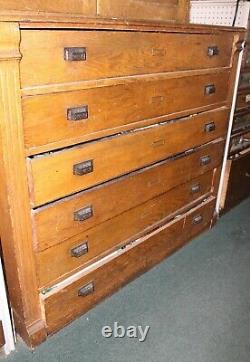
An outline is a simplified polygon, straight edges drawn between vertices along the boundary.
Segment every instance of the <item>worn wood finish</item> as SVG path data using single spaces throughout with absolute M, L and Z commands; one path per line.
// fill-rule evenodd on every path
M 122 286 L 144 271 L 148 269 L 163 259 L 181 246 L 191 238 L 209 226 L 211 221 L 215 206 L 214 199 L 213 199 L 189 213 L 170 225 L 167 225 L 157 233 L 150 236 L 140 244 L 118 257 L 70 285 L 61 290 L 57 293 L 45 299 L 45 310 L 48 333 L 53 333 L 79 315 L 85 312 L 91 308 L 101 300 L 111 294 Z M 86 297 L 78 297 L 78 290 L 90 282 L 94 282 L 94 293 Z M 202 218 L 200 224 L 195 224 L 193 219 L 198 216 Z
M 90 262 L 95 258 L 99 259 L 130 239 L 137 239 L 140 233 L 158 223 L 163 219 L 170 217 L 180 209 L 184 207 L 189 208 L 191 204 L 199 201 L 212 194 L 213 170 L 209 172 L 173 189 L 154 198 L 111 219 L 106 221 L 83 233 L 77 235 L 56 246 L 39 253 L 36 258 L 40 287 L 43 287 L 54 282 L 54 280 L 68 273 L 75 272 L 75 269 L 86 266 L 84 265 Z M 84 243 L 88 244 L 88 253 L 78 258 L 71 256 L 71 250 Z M 196 192 L 192 192 L 192 188 L 197 186 L 198 184 L 200 189 Z
M 232 34 L 212 34 L 208 35 L 192 34 L 174 34 L 104 31 L 100 32 L 78 31 L 56 31 L 23 30 L 21 48 L 22 57 L 21 66 L 21 82 L 23 87 L 47 84 L 85 81 L 92 79 L 126 76 L 174 71 L 214 68 L 230 66 L 232 53 Z M 86 47 L 86 61 L 71 62 L 64 60 L 64 47 Z M 208 56 L 208 46 L 218 46 L 219 54 L 214 56 Z
M 193 25 L 177 25 L 164 22 L 89 18 L 93 2 L 84 0 L 82 9 L 78 0 L 68 3 L 68 14 L 57 12 L 57 5 L 64 12 L 66 2 L 28 2 L 30 8 L 10 10 L 0 1 L 0 63 L 0 190 L 0 227 L 10 298 L 17 331 L 30 347 L 41 343 L 45 338 L 137 275 L 155 264 L 209 225 L 214 218 L 214 202 L 216 196 L 236 62 L 242 31 L 234 28 Z M 68 107 L 76 107 L 88 101 L 88 119 L 70 125 L 64 117 Z M 64 61 L 64 47 L 78 46 L 86 47 L 86 62 Z M 78 299 L 76 285 L 94 277 L 97 282 L 93 297 Z M 93 205 L 93 216 L 75 226 L 73 214 L 88 202 Z M 84 240 L 88 241 L 89 252 L 74 262 L 68 252 Z M 216 93 L 204 96 L 204 87 L 215 84 Z M 217 55 L 208 56 L 208 46 L 213 46 Z M 88 160 L 86 171 L 77 164 Z M 11 7 L 16 3 L 12 0 L 5 5 Z M 35 13 L 34 8 L 41 5 L 40 12 Z M 155 5 L 145 0 L 143 5 Z M 201 155 L 205 164 L 201 167 Z
M 28 97 L 22 99 L 26 148 L 30 152 L 35 153 L 37 147 L 46 145 L 50 148 L 59 148 L 84 141 L 96 138 L 100 135 L 111 134 L 122 130 L 125 125 L 135 129 L 138 122 L 151 119 L 150 123 L 156 123 L 159 117 L 169 116 L 176 117 L 179 111 L 184 111 L 188 114 L 192 109 L 207 106 L 214 107 L 226 102 L 227 95 L 228 71 L 222 73 L 182 77 L 182 78 L 152 80 L 148 79 L 125 84 L 89 89 L 78 91 Z M 199 116 L 206 121 L 213 120 L 226 131 L 226 123 L 229 113 L 229 109 L 222 109 Z M 88 118 L 78 121 L 67 120 L 67 110 L 72 108 L 88 106 Z M 215 84 L 216 92 L 208 96 L 204 94 L 204 87 L 210 84 Z M 36 132 L 41 126 L 44 132 Z
M 53 13 L 67 15 L 71 16 L 75 15 L 80 16 L 116 18 L 118 17 L 126 19 L 129 18 L 136 18 L 148 20 L 158 20 L 176 22 L 185 22 L 188 20 L 189 8 L 189 0 L 159 0 L 155 1 L 149 0 L 111 1 L 103 0 L 71 0 L 70 2 L 66 0 L 48 1 L 50 0 L 8 0 L 8 2 L 1 0 L 0 5 L 1 10 L 0 13 L 3 16 L 8 14 L 14 16 L 14 15 L 25 18 L 29 18 L 38 14 L 42 14 L 51 17 Z M 135 17 L 135 13 L 140 14 L 140 16 Z M 97 3 L 98 5 L 98 12 L 97 9 Z
M 115 18 L 148 20 L 185 22 L 188 21 L 189 11 L 189 0 L 97 0 L 97 13 L 102 17 Z
M 47 206 L 39 208 L 33 212 L 34 225 L 36 232 L 35 240 L 35 245 L 36 250 L 43 250 L 91 228 L 117 215 L 122 213 L 166 192 L 175 187 L 199 176 L 219 166 L 222 161 L 224 146 L 224 142 L 216 142 L 201 147 L 194 152 L 178 159 L 171 159 L 156 165 L 131 174 L 126 177 L 122 177 L 115 182 L 112 181 L 106 184 L 78 194 Z M 92 217 L 81 222 L 74 220 L 73 213 L 90 205 L 92 205 L 93 213 Z M 200 159 L 207 155 L 211 156 L 211 163 L 201 166 Z
M 90 187 L 140 168 L 166 158 L 171 155 L 187 150 L 192 147 L 200 145 L 225 134 L 225 124 L 218 123 L 218 128 L 213 132 L 205 132 L 204 129 L 207 119 L 204 123 L 203 116 L 198 115 L 191 118 L 168 123 L 135 132 L 131 132 L 125 135 L 116 136 L 91 143 L 85 144 L 65 150 L 36 157 L 29 160 L 30 174 L 30 186 L 32 194 L 32 202 L 34 207 Z M 93 171 L 82 176 L 77 175 L 73 173 L 73 166 L 89 160 L 93 163 Z
M 14 12 L 33 13 L 55 13 L 72 14 L 76 14 L 88 16 L 95 16 L 96 12 L 96 0 L 59 0 L 55 1 L 47 0 L 0 0 L 0 13 Z
M 16 318 L 16 325 L 17 329 L 28 344 L 32 345 L 42 341 L 46 335 L 38 296 L 35 266 L 32 244 L 32 228 L 30 216 L 30 208 L 24 152 L 23 129 L 21 109 L 21 101 L 19 77 L 19 62 L 20 58 L 19 47 L 20 37 L 18 24 L 6 23 L 0 23 L 0 32 L 1 36 L 0 47 L 0 166 L 0 212 L 1 218 L 0 229 L 1 241 L 9 293 L 12 307 Z

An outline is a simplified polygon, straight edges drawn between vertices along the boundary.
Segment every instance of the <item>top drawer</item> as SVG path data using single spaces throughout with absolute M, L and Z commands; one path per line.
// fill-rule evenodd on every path
M 231 34 L 174 34 L 160 33 L 97 31 L 40 30 L 22 30 L 21 51 L 22 55 L 21 66 L 21 81 L 22 87 L 49 84 L 84 81 L 94 79 L 163 72 L 197 69 L 202 69 L 230 66 L 233 39 Z

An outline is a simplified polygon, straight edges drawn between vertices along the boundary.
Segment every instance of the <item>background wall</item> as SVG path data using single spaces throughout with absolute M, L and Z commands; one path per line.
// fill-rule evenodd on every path
M 235 13 L 236 5 L 236 0 L 218 0 L 214 1 L 210 0 L 191 0 L 190 22 L 193 23 L 207 24 L 232 26 Z M 240 1 L 239 6 L 238 13 L 235 24 L 236 26 L 240 26 L 247 27 L 248 18 L 248 14 L 250 6 L 250 1 Z

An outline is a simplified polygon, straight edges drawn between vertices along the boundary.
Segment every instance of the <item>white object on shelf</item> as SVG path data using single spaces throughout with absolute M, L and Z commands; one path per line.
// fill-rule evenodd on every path
M 14 337 L 11 320 L 8 304 L 6 292 L 4 277 L 3 273 L 1 257 L 0 260 L 0 320 L 2 321 L 5 339 L 4 352 L 8 355 L 12 350 L 13 352 L 15 348 Z
M 232 26 L 236 8 L 236 0 L 218 0 L 214 1 L 210 0 L 191 0 L 190 9 L 190 23 L 202 24 L 221 25 L 228 26 Z M 238 10 L 238 14 L 236 19 L 235 26 L 247 27 L 248 21 L 248 15 L 250 7 L 250 2 L 244 1 L 240 1 Z

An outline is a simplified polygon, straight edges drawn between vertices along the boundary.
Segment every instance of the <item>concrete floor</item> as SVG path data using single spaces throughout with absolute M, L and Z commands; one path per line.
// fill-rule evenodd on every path
M 220 219 L 214 229 L 201 235 L 181 250 L 110 298 L 51 338 L 32 353 L 21 343 L 17 345 L 17 350 L 7 358 L 7 362 L 51 361 L 99 361 L 124 361 L 205 362 L 250 362 L 250 200 L 247 200 Z M 102 326 L 111 325 L 116 321 L 125 326 L 134 325 L 151 326 L 145 342 L 140 342 L 136 339 L 126 338 L 103 338 L 101 332 Z

